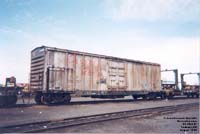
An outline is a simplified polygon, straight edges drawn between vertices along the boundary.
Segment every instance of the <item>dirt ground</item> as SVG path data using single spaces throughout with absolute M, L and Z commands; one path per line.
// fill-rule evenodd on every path
M 45 132 L 48 133 L 97 133 L 171 133 L 176 133 L 174 134 L 181 133 L 189 133 L 198 134 L 199 132 L 199 108 L 195 108 L 190 110 L 189 110 L 171 114 L 164 115 L 138 119 L 130 118 L 116 120 L 90 124 L 86 125 L 79 126 L 67 128 L 62 128 L 54 130 L 48 131 Z M 184 122 L 187 117 L 187 121 L 194 122 L 196 122 L 196 124 L 183 124 L 187 122 Z M 189 128 L 187 132 L 184 131 L 183 127 L 187 126 L 186 127 L 190 126 L 190 130 Z M 192 127 L 196 129 L 192 130 Z
M 42 105 L 34 105 L 30 107 L 26 107 L 6 108 L 1 108 L 0 111 L 0 126 L 2 126 L 20 124 L 39 121 L 52 120 L 74 117 L 84 116 L 96 114 L 101 114 L 111 112 L 117 112 L 121 111 L 132 110 L 148 108 L 163 106 L 174 105 L 188 103 L 198 102 L 200 100 L 198 99 L 186 99 L 182 100 L 172 100 L 142 101 L 133 102 L 133 101 L 129 102 L 117 103 L 107 103 L 91 104 L 71 105 L 48 106 Z

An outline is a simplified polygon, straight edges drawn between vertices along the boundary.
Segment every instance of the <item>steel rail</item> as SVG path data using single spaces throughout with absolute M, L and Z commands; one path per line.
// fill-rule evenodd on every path
M 66 118 L 55 120 L 44 121 L 15 125 L 0 127 L 0 133 L 24 133 L 39 132 L 48 130 L 53 129 L 75 126 L 92 123 L 105 121 L 114 120 L 118 119 L 131 117 L 134 118 L 139 118 L 148 116 L 152 116 L 164 114 L 174 113 L 174 112 L 187 110 L 191 108 L 198 107 L 199 105 L 199 103 L 188 103 L 190 104 L 185 104 L 166 106 L 158 107 L 142 109 L 125 111 L 109 113 L 94 115 L 84 116 L 80 117 Z

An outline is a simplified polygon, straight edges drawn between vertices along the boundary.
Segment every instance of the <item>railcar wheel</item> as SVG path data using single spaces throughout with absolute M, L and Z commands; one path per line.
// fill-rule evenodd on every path
M 41 103 L 45 105 L 49 105 L 51 103 L 47 100 L 49 99 L 45 99 L 47 98 L 43 95 L 42 97 L 41 95 Z
M 196 92 L 193 96 L 195 98 L 199 98 L 199 96 Z
M 196 98 L 199 98 L 199 94 L 196 94 Z
M 156 99 L 156 94 L 152 93 L 149 93 L 147 96 L 148 100 L 152 100 Z
M 174 97 L 172 93 L 171 93 L 166 97 L 169 99 L 173 99 L 173 97 Z
M 42 104 L 41 97 L 42 97 L 42 93 L 37 93 L 35 96 L 35 100 L 36 104 Z
M 64 100 L 65 105 L 66 104 L 70 102 L 71 101 L 71 97 L 69 93 L 68 95 L 65 95 Z
M 161 99 L 166 99 L 167 98 L 166 94 L 161 94 Z
M 50 94 L 43 94 L 41 98 L 42 105 L 43 104 L 48 105 L 52 103 L 53 103 L 52 95 Z
M 145 95 L 146 96 L 142 96 L 143 101 L 144 100 L 147 100 L 147 96 Z
M 190 96 L 191 95 L 187 94 L 187 98 L 190 98 Z
M 138 98 L 138 97 L 133 95 L 132 94 L 133 100 L 137 100 Z

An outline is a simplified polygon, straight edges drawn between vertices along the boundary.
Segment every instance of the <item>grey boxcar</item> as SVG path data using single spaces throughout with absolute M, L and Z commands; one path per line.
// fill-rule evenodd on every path
M 155 63 L 146 62 L 134 60 L 120 58 L 109 56 L 88 53 L 56 48 L 43 46 L 34 49 L 31 53 L 31 62 L 30 85 L 31 91 L 35 92 L 35 101 L 38 103 L 51 103 L 59 101 L 69 102 L 72 94 L 79 96 L 89 97 L 108 98 L 116 98 L 131 95 L 136 99 L 139 97 L 143 97 L 144 98 L 162 96 L 160 74 L 160 65 Z

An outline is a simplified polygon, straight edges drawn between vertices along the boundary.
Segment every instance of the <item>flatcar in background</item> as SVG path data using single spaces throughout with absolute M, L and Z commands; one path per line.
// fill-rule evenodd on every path
M 184 73 L 180 74 L 181 82 L 180 81 L 181 85 L 181 88 L 179 88 L 178 73 L 178 69 L 171 69 L 169 70 L 168 69 L 160 71 L 163 73 L 168 72 L 173 72 L 174 76 L 174 81 L 167 81 L 161 80 L 162 90 L 165 92 L 166 98 L 173 98 L 175 96 L 181 96 L 183 95 L 189 97 L 187 98 L 191 97 L 195 97 L 197 98 L 199 97 L 200 89 L 200 73 Z M 184 77 L 186 75 L 197 75 L 198 77 L 198 84 L 194 85 L 188 84 L 185 82 Z
M 101 98 L 119 98 L 127 96 L 132 95 L 134 99 L 141 97 L 145 99 L 147 98 L 152 99 L 157 97 L 161 97 L 165 96 L 165 92 L 161 89 L 161 80 L 160 65 L 156 63 L 145 62 L 141 61 L 126 59 L 109 56 L 69 50 L 43 46 L 34 49 L 31 53 L 31 61 L 30 84 L 30 90 L 35 93 L 35 100 L 37 104 L 46 104 L 58 102 L 64 102 L 68 103 L 71 99 L 71 95 L 86 97 Z
M 178 69 L 168 69 L 164 70 L 161 70 L 161 76 L 163 73 L 172 72 L 174 76 L 173 79 L 174 77 L 174 81 L 167 81 L 161 80 L 161 85 L 162 89 L 165 93 L 166 96 L 164 97 L 169 98 L 173 98 L 175 96 L 181 96 L 182 94 L 181 89 L 179 88 L 178 73 Z
M 188 97 L 199 97 L 200 91 L 200 72 L 196 73 L 182 73 L 181 76 L 181 82 L 182 90 L 183 94 L 187 96 Z M 186 84 L 188 83 L 184 80 L 184 76 L 186 75 L 196 75 L 198 78 L 198 84 L 193 85 L 189 84 Z

